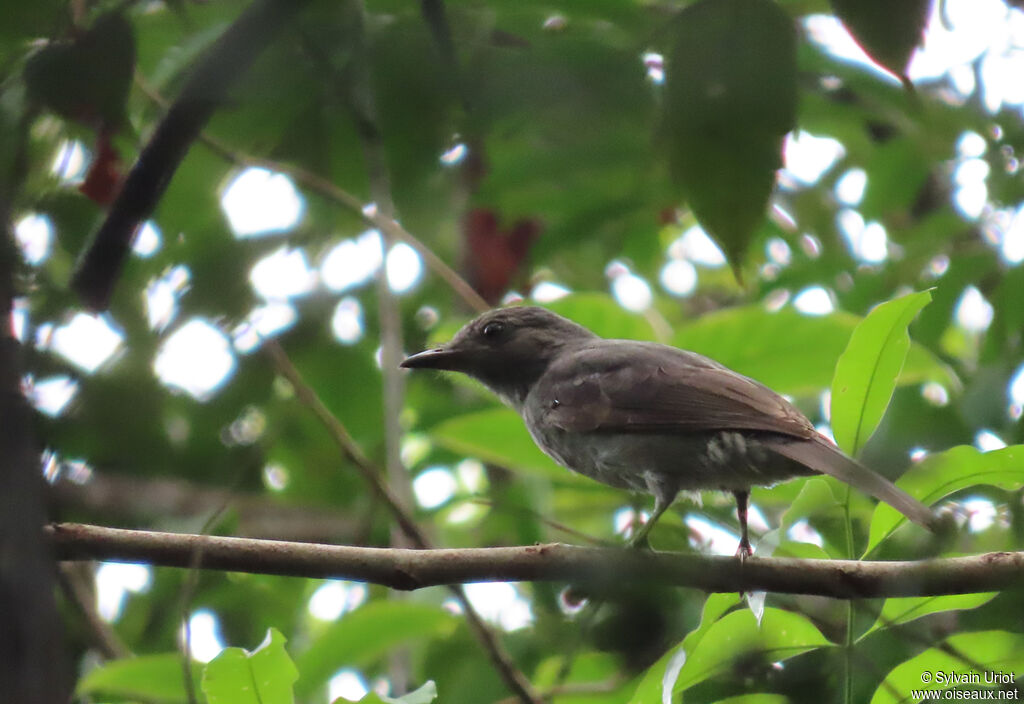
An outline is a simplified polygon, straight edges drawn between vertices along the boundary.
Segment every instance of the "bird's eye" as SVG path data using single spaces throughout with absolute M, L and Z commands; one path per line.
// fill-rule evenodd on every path
M 485 337 L 492 340 L 498 338 L 504 330 L 504 325 L 499 322 L 490 322 L 485 325 L 482 332 Z

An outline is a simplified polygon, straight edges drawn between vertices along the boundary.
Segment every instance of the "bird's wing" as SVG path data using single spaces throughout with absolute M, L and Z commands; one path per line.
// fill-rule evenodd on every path
M 561 356 L 534 388 L 546 421 L 565 430 L 577 432 L 696 432 L 714 430 L 745 430 L 773 432 L 797 438 L 810 438 L 816 434 L 812 424 L 786 400 L 766 387 L 698 354 L 662 345 L 624 341 L 603 341 L 599 344 Z

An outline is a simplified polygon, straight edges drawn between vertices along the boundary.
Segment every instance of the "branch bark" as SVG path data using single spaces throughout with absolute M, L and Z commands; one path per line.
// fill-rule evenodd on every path
M 64 523 L 50 526 L 45 531 L 59 559 L 127 561 L 186 568 L 193 566 L 199 551 L 198 568 L 314 578 L 339 578 L 378 584 L 401 590 L 412 590 L 431 586 L 490 581 L 540 581 L 580 583 L 598 587 L 650 581 L 714 592 L 764 591 L 825 596 L 844 599 L 887 597 L 929 596 L 995 591 L 1024 585 L 1024 552 L 998 552 L 974 556 L 910 561 L 878 562 L 751 557 L 743 563 L 731 557 L 670 553 L 654 553 L 615 548 L 580 547 L 557 543 L 512 547 L 422 550 L 355 547 L 115 529 L 89 525 Z
M 152 213 L 192 144 L 238 78 L 244 74 L 259 54 L 288 24 L 290 19 L 307 4 L 309 0 L 256 0 L 235 21 L 197 63 L 180 94 L 158 126 L 129 173 L 110 211 L 85 251 L 72 277 L 71 286 L 88 307 L 98 310 L 106 310 L 138 226 Z

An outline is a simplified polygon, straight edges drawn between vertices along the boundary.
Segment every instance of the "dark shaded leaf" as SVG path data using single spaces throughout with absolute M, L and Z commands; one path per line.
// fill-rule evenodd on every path
M 123 121 L 124 105 L 130 86 L 135 64 L 135 45 L 132 25 L 119 13 L 114 12 L 101 16 L 89 30 L 70 42 L 57 42 L 44 47 L 31 57 L 25 67 L 25 80 L 30 96 L 60 115 L 95 126 L 115 127 Z
M 922 40 L 932 0 L 901 0 L 895 3 L 888 0 L 832 0 L 833 9 L 865 52 L 877 63 L 907 82 L 906 71 L 913 50 Z
M 791 18 L 770 0 L 702 0 L 683 11 L 672 26 L 673 47 L 667 68 L 663 128 L 668 145 L 671 170 L 702 226 L 720 245 L 737 272 L 763 214 L 781 161 L 782 137 L 794 127 L 796 107 L 796 36 Z

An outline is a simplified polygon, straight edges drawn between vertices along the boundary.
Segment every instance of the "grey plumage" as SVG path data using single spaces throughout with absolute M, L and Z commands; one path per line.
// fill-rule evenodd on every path
M 612 486 L 649 492 L 655 496 L 655 512 L 634 540 L 640 542 L 680 490 L 719 489 L 734 492 L 738 502 L 742 533 L 739 555 L 751 554 L 746 534 L 746 500 L 751 485 L 770 485 L 796 476 L 820 473 L 831 475 L 893 506 L 913 521 L 931 528 L 934 518 L 928 508 L 879 475 L 842 453 L 815 430 L 809 420 L 785 399 L 763 385 L 698 354 L 657 343 L 602 339 L 583 327 L 542 308 L 524 307 L 493 310 L 468 323 L 447 345 L 409 357 L 401 366 L 461 371 L 479 380 L 520 413 L 538 446 L 563 466 Z

